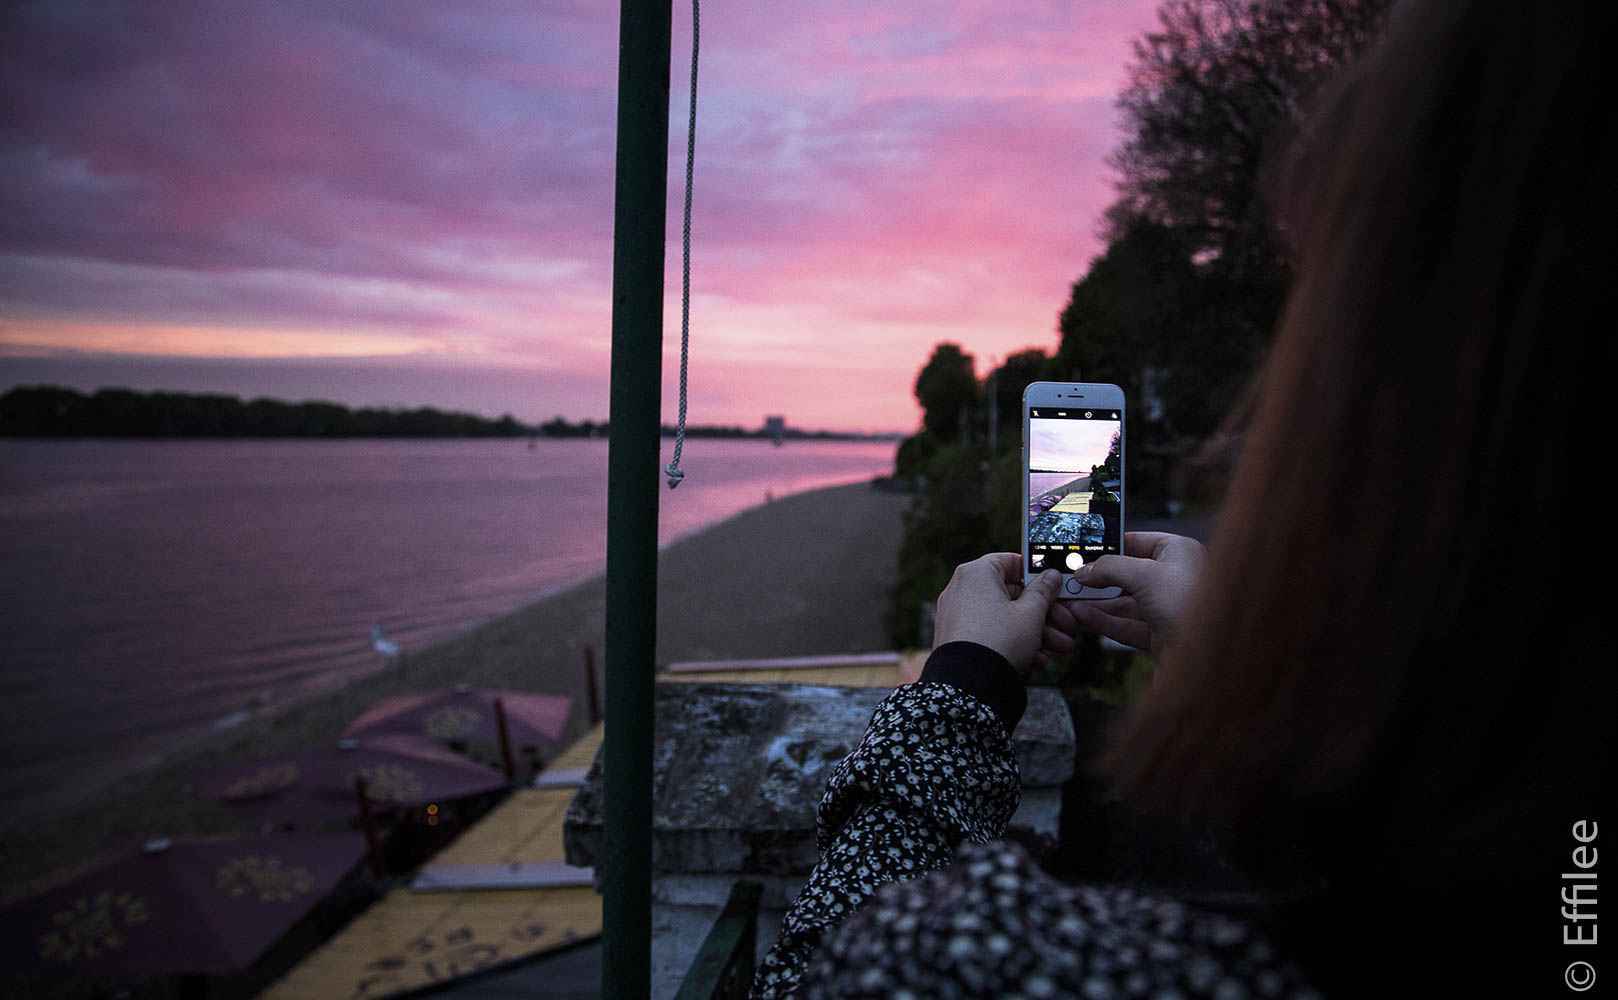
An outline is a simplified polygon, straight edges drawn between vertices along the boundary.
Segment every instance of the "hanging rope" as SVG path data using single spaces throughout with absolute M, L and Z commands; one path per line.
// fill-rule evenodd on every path
M 692 0 L 693 29 L 690 86 L 690 103 L 688 121 L 688 143 L 686 163 L 683 227 L 681 330 L 681 347 L 678 416 L 673 459 L 666 469 L 669 489 L 675 489 L 686 476 L 680 465 L 685 435 L 687 407 L 687 384 L 689 339 L 690 261 L 692 193 L 693 187 L 699 36 L 699 0 Z

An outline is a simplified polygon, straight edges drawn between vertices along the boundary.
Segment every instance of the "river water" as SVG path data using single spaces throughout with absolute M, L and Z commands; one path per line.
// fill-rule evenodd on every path
M 14 810 L 51 784 L 209 726 L 255 702 L 277 702 L 380 666 L 369 640 L 373 624 L 408 650 L 605 571 L 606 441 L 505 439 L 381 441 L 0 441 L 0 743 L 6 760 L 0 790 Z M 683 486 L 662 494 L 660 536 L 665 543 L 775 496 L 890 473 L 894 444 L 699 440 L 686 443 Z

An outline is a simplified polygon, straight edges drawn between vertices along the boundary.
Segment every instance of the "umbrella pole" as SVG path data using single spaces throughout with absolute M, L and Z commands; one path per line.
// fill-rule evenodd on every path
M 605 627 L 606 719 L 603 754 L 606 799 L 604 821 L 602 994 L 610 1000 L 641 1000 L 650 994 L 652 770 L 661 382 L 672 0 L 621 0 L 615 191 Z
M 583 649 L 585 682 L 589 723 L 593 727 L 601 722 L 602 716 L 595 662 L 595 651 L 593 645 L 586 644 Z
M 360 824 L 367 846 L 367 855 L 372 873 L 375 878 L 380 879 L 384 876 L 385 872 L 375 817 L 371 810 L 365 777 L 356 775 L 355 787 L 358 804 Z
M 508 784 L 515 780 L 515 768 L 510 743 L 507 719 L 502 699 L 497 697 L 493 702 L 497 726 L 499 746 L 502 757 L 505 774 Z

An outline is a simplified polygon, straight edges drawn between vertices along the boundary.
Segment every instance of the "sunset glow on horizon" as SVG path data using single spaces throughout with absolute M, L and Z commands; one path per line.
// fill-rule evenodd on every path
M 14 12 L 0 43 L 0 85 L 12 99 L 0 145 L 7 180 L 0 199 L 0 386 L 38 382 L 331 399 L 352 405 L 435 406 L 529 419 L 607 417 L 618 5 L 601 2 L 466 6 L 194 3 L 101 7 L 45 3 Z M 1025 347 L 1055 348 L 1055 321 L 1071 286 L 1101 247 L 1096 231 L 1115 191 L 1105 157 L 1119 141 L 1117 103 L 1133 41 L 1155 26 L 1157 0 L 1003 5 L 975 2 L 704 7 L 693 223 L 691 422 L 757 426 L 765 413 L 785 413 L 793 426 L 845 430 L 910 430 L 919 422 L 912 382 L 936 342 L 954 340 L 987 364 Z M 664 413 L 673 420 L 679 344 L 680 229 L 691 8 L 677 3 L 672 58 Z

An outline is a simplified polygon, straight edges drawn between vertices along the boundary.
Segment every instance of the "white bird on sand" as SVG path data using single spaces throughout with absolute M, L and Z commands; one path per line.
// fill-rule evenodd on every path
M 373 624 L 371 632 L 371 639 L 373 648 L 386 659 L 391 659 L 399 654 L 400 648 L 397 643 L 385 638 L 379 624 Z

